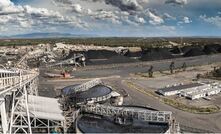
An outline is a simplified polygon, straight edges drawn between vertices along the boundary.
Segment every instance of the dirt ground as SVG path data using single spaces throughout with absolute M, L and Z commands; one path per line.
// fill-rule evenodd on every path
M 130 68 L 134 70 L 132 72 L 127 68 L 123 68 L 119 67 L 118 69 L 111 68 L 105 69 L 81 70 L 77 72 L 74 79 L 59 80 L 40 78 L 40 87 L 39 89 L 40 95 L 51 97 L 55 97 L 59 95 L 60 89 L 61 89 L 67 86 L 81 83 L 97 77 L 103 77 L 104 83 L 113 87 L 113 89 L 118 91 L 124 98 L 124 105 L 129 105 L 127 104 L 134 105 L 149 106 L 156 109 L 164 111 L 172 111 L 173 115 L 180 124 L 186 128 L 196 129 L 200 129 L 213 132 L 221 132 L 221 128 L 220 124 L 221 120 L 221 113 L 209 114 L 210 115 L 198 114 L 194 114 L 182 111 L 162 103 L 158 100 L 154 98 L 144 94 L 125 85 L 124 80 L 130 80 L 145 89 L 153 92 L 159 88 L 166 87 L 164 86 L 180 83 L 187 83 L 192 82 L 192 78 L 193 80 L 199 72 L 202 74 L 213 69 L 214 68 L 210 67 L 215 65 L 204 65 L 204 66 L 188 68 L 186 72 L 180 72 L 172 75 L 168 75 L 169 71 L 164 71 L 164 73 L 156 73 L 155 77 L 150 79 L 151 78 L 145 78 L 137 77 L 133 75 L 131 76 L 132 73 L 136 73 L 142 71 L 141 69 L 137 68 Z M 199 106 L 210 105 L 212 104 L 221 106 L 221 94 L 213 96 L 211 101 L 207 101 L 202 99 L 194 101 L 192 101 L 182 98 L 178 98 L 178 96 L 173 96 L 186 104 Z M 114 76 L 116 77 L 109 77 Z
M 154 92 L 161 88 L 163 88 L 167 86 L 171 86 L 182 83 L 185 84 L 186 84 L 194 82 L 196 81 L 192 81 L 196 78 L 197 74 L 204 74 L 213 70 L 214 69 L 210 66 L 216 66 L 220 65 L 219 63 L 217 64 L 209 65 L 194 67 L 189 68 L 184 72 L 179 72 L 174 74 L 170 74 L 169 71 L 163 71 L 163 73 L 157 72 L 154 74 L 154 78 L 142 77 L 138 75 L 132 77 L 131 80 L 133 80 L 133 82 L 147 90 L 153 91 Z M 216 105 L 221 106 L 221 103 L 218 103 L 221 98 L 221 94 L 220 94 L 209 97 L 212 99 L 210 101 L 203 99 L 203 98 L 195 100 L 189 100 L 185 98 L 177 96 L 168 96 L 168 98 L 177 100 L 178 101 L 188 105 L 197 106 L 202 106 Z M 198 81 L 202 81 L 205 79 L 201 79 Z

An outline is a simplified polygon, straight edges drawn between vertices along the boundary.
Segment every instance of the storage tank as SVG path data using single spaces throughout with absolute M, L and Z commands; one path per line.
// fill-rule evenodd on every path
M 170 124 L 165 122 L 152 122 L 135 119 L 130 118 L 118 117 L 107 117 L 100 115 L 88 113 L 84 113 L 77 118 L 75 122 L 75 129 L 77 133 L 166 133 L 170 131 Z M 143 110 L 156 111 L 155 109 L 143 107 L 133 106 L 121 106 L 131 110 Z

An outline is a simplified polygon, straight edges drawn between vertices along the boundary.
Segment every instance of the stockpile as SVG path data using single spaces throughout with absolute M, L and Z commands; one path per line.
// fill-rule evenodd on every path
M 205 52 L 203 51 L 203 47 L 197 46 L 190 46 L 182 48 L 182 50 L 184 53 L 184 57 L 189 57 L 196 56 L 205 55 Z
M 221 45 L 219 44 L 209 44 L 211 45 L 199 46 L 187 46 L 182 48 L 182 50 L 185 54 L 183 55 L 186 57 L 197 56 L 204 55 L 213 54 L 220 53 L 221 51 Z
M 221 53 L 221 46 L 217 51 L 220 53 Z
M 89 65 L 109 64 L 135 62 L 140 60 L 143 61 L 150 61 L 168 59 L 181 57 L 183 56 L 173 55 L 174 54 L 184 53 L 183 57 L 190 57 L 204 55 L 220 53 L 221 51 L 221 45 L 217 44 L 208 44 L 210 45 L 202 46 L 186 46 L 181 48 L 175 47 L 171 49 L 172 48 L 148 48 L 141 50 L 135 51 L 131 51 L 129 50 L 125 55 L 121 55 L 116 52 L 112 50 L 98 50 L 78 51 L 70 51 L 69 55 L 65 58 L 67 59 L 73 57 L 75 53 L 76 54 L 80 53 L 85 55 L 86 59 L 86 64 Z M 140 59 L 134 59 L 131 57 L 140 57 Z
M 144 61 L 148 61 L 159 60 L 166 59 L 175 58 L 173 57 L 171 51 L 170 53 L 168 48 L 152 48 L 150 49 L 143 50 L 141 60 Z
M 104 50 L 90 50 L 86 52 L 85 51 L 85 55 L 87 60 L 87 64 L 91 65 L 108 64 L 123 63 L 134 62 L 137 60 L 130 59 L 130 58 L 119 54 L 114 51 Z
M 221 51 L 221 45 L 219 44 L 212 44 L 210 45 L 206 45 L 204 48 L 205 53 L 209 54 L 220 53 Z
M 115 56 L 119 55 L 114 51 L 104 50 L 87 50 L 89 51 L 85 52 L 85 55 L 87 59 L 106 59 L 110 58 L 114 56 Z
M 70 50 L 69 53 L 65 58 L 65 59 L 69 59 L 73 57 L 74 57 L 75 54 L 85 54 L 85 52 L 83 51 L 78 51 Z
M 178 54 L 182 53 L 182 51 L 179 47 L 176 47 L 172 48 L 170 52 L 174 54 Z
M 64 58 L 67 59 L 74 57 L 75 54 L 84 54 L 84 55 L 86 58 L 86 64 L 89 65 L 95 65 L 106 64 L 123 63 L 133 62 L 137 60 L 131 59 L 130 58 L 119 54 L 114 51 L 106 50 L 96 50 L 80 51 L 75 51 L 71 50 L 68 55 Z
M 203 52 L 205 52 L 207 54 L 214 54 L 218 53 L 217 48 L 216 48 L 212 46 L 207 46 L 209 45 L 205 46 Z
M 137 51 L 133 52 L 129 50 L 125 55 L 125 56 L 130 57 L 141 57 L 142 56 L 142 52 L 141 51 Z

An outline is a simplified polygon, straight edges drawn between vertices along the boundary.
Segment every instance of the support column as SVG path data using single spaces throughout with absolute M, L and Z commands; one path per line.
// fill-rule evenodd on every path
M 0 105 L 1 117 L 1 121 L 3 130 L 3 134 L 7 134 L 8 130 L 8 124 L 6 111 L 5 106 L 5 99 L 4 98 L 0 98 Z
M 28 123 L 29 134 L 32 134 L 31 125 L 30 116 L 28 104 L 28 96 L 26 88 L 26 86 L 23 87 L 24 92 L 24 96 L 25 102 L 26 111 Z
M 13 95 L 12 98 L 12 102 L 11 113 L 10 122 L 10 126 L 9 133 L 11 134 L 12 132 L 13 123 L 14 121 L 13 120 L 14 116 L 13 118 L 14 114 L 15 109 L 14 111 L 15 106 L 14 108 L 15 104 L 15 92 L 13 92 L 12 95 Z

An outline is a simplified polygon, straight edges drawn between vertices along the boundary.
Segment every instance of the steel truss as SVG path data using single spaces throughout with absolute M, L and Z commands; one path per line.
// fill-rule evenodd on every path
M 136 119 L 144 121 L 153 122 L 166 123 L 170 123 L 172 120 L 172 112 L 166 111 L 156 111 L 144 110 L 132 109 L 125 107 L 119 107 L 109 106 L 97 104 L 93 105 L 83 105 L 81 108 L 82 111 L 87 113 L 91 113 L 104 116 L 112 117 L 116 116 L 119 117 L 127 117 Z
M 43 132 L 46 133 L 50 133 L 51 129 L 62 128 L 63 124 L 63 122 L 46 119 L 41 119 L 37 118 L 34 114 L 29 111 L 28 98 L 29 100 L 28 95 L 38 95 L 38 73 L 21 70 L 15 71 L 16 72 L 11 72 L 6 70 L 6 71 L 0 73 L 1 78 L 0 79 L 0 100 L 1 122 L 1 129 L 2 133 L 6 134 L 9 133 L 30 133 L 35 132 L 35 129 L 42 129 L 47 130 Z M 5 104 L 6 102 L 6 96 L 10 96 L 12 98 L 11 101 L 11 106 L 7 112 Z
M 102 84 L 102 81 L 101 80 L 97 78 L 98 79 L 94 79 L 90 81 L 89 81 L 78 86 L 74 87 L 71 89 L 73 93 L 74 91 L 75 93 L 78 92 L 83 92 L 88 90 L 93 87 L 97 85 Z
M 63 113 L 65 118 L 65 122 L 64 126 L 65 128 L 65 132 L 67 132 L 67 129 L 71 127 L 72 124 L 75 120 L 79 112 L 79 110 L 71 108 L 71 106 L 66 106 L 64 105 L 66 102 L 66 98 L 64 97 L 59 99 L 59 103 L 60 103 L 63 110 Z M 83 92 L 88 90 L 93 87 L 97 85 L 102 84 L 102 81 L 99 79 L 94 79 L 92 80 L 87 82 L 80 85 L 76 86 L 71 89 L 71 93 L 70 94 L 79 92 Z M 99 98 L 97 99 L 105 99 L 110 98 L 110 95 L 107 96 Z M 97 98 L 94 98 L 95 102 Z M 65 108 L 63 107 L 65 106 Z
M 90 113 L 103 116 L 110 117 L 118 119 L 123 117 L 124 118 L 129 118 L 136 119 L 142 121 L 152 122 L 159 123 L 168 123 L 170 127 L 170 128 L 168 131 L 168 133 L 175 134 L 180 133 L 180 130 L 179 123 L 176 122 L 172 117 L 172 112 L 168 111 L 153 111 L 149 110 L 133 109 L 126 107 L 117 107 L 104 105 L 96 104 L 92 104 L 88 105 L 82 105 L 80 110 L 82 111 L 80 112 Z M 121 119 L 120 122 L 118 123 L 122 123 Z
M 58 66 L 67 65 L 75 65 L 75 67 L 78 67 L 76 66 L 81 67 L 81 64 L 76 60 L 80 58 L 85 58 L 83 54 L 75 54 L 74 57 L 61 61 L 57 63 L 51 64 L 53 65 L 48 65 L 48 67 Z M 83 67 L 86 66 L 85 63 L 85 61 L 82 61 Z
M 10 118 L 9 133 L 23 132 L 24 133 L 32 133 L 31 121 L 30 117 L 30 113 L 28 105 L 28 94 L 37 95 L 37 85 L 36 83 L 37 77 L 29 82 L 23 85 L 15 91 L 12 94 L 12 105 L 10 113 Z M 25 111 L 25 115 L 24 113 Z

